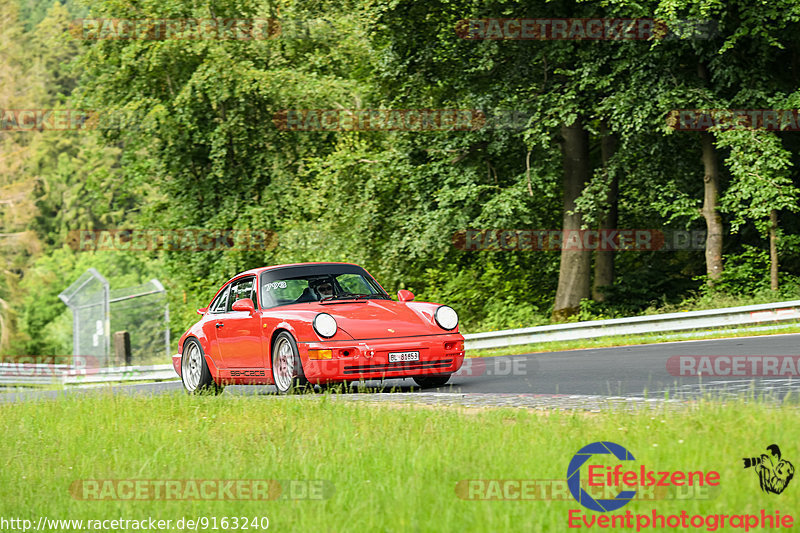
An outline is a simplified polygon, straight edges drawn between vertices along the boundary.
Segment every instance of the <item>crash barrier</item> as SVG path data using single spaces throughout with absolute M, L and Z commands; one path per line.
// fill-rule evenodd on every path
M 738 328 L 757 325 L 773 325 L 777 328 L 779 323 L 800 320 L 800 300 L 708 310 L 664 314 L 581 322 L 468 334 L 465 335 L 465 350 L 475 349 L 498 348 L 507 346 L 576 340 L 625 335 L 636 335 L 693 330 L 704 330 L 722 328 Z
M 0 386 L 71 385 L 142 381 L 155 381 L 179 379 L 174 370 L 172 364 L 140 366 L 115 367 L 77 370 L 69 365 L 52 365 L 38 364 L 34 365 L 13 363 L 0 363 Z
M 581 322 L 469 334 L 465 334 L 465 349 L 470 350 L 625 335 L 636 335 L 671 332 L 713 330 L 724 328 L 727 333 L 743 329 L 779 329 L 794 325 L 800 318 L 800 300 L 790 301 L 719 309 Z M 178 380 L 172 364 L 88 369 L 76 369 L 68 365 L 23 365 L 12 363 L 0 363 L 0 386 L 18 386 L 52 384 L 71 385 L 141 381 Z

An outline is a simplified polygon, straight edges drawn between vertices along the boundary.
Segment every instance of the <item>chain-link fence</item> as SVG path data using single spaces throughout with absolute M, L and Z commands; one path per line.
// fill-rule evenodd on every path
M 73 311 L 73 356 L 94 356 L 100 365 L 107 366 L 110 350 L 110 323 L 109 283 L 98 271 L 91 267 L 73 283 L 58 296 Z
M 73 356 L 94 356 L 101 367 L 122 365 L 128 361 L 114 353 L 111 348 L 111 338 L 115 332 L 127 331 L 130 339 L 130 365 L 141 365 L 161 363 L 170 359 L 169 315 L 166 291 L 161 283 L 155 279 L 141 285 L 111 290 L 108 282 L 95 268 L 90 268 L 58 296 L 73 311 Z
M 153 279 L 144 284 L 110 291 L 111 317 L 111 332 L 128 331 L 130 335 L 131 365 L 155 364 L 162 363 L 170 360 L 169 312 L 166 291 L 158 280 Z

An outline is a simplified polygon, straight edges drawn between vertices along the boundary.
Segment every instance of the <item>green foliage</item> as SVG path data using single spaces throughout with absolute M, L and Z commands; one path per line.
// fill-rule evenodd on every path
M 797 286 L 800 281 L 799 276 L 783 273 L 780 278 L 779 295 L 770 289 L 769 265 L 769 255 L 767 251 L 753 246 L 745 245 L 743 253 L 733 254 L 725 257 L 725 269 L 720 278 L 713 288 L 702 287 L 703 292 L 711 298 L 727 294 L 749 297 L 754 297 L 758 300 L 768 301 L 791 300 L 796 299 L 800 293 Z
M 63 355 L 72 353 L 72 322 L 71 313 L 57 296 L 90 267 L 96 268 L 109 282 L 112 289 L 141 284 L 154 278 L 164 277 L 158 264 L 141 255 L 114 251 L 77 253 L 64 246 L 41 256 L 29 267 L 20 283 L 23 296 L 19 302 L 19 337 L 9 349 L 10 353 L 22 355 L 45 355 L 50 354 Z
M 721 201 L 722 210 L 736 214 L 731 222 L 732 231 L 736 232 L 747 220 L 754 221 L 761 234 L 765 235 L 768 231 L 770 212 L 783 210 L 790 211 L 798 211 L 798 189 L 794 186 L 789 172 L 792 165 L 790 152 L 783 147 L 779 137 L 773 133 L 760 131 L 732 129 L 718 134 L 717 146 L 721 148 L 730 148 L 730 153 L 726 164 L 733 178 Z
M 86 8 L 79 3 L 73 0 L 18 0 L 19 8 L 19 20 L 26 31 L 31 31 L 46 18 L 54 7 L 69 14 L 71 19 L 80 18 L 86 14 Z
M 371 2 L 224 0 L 213 2 L 88 0 L 86 4 L 2 1 L 0 108 L 56 107 L 92 109 L 125 117 L 122 127 L 97 131 L 0 133 L 0 194 L 4 231 L 15 236 L 0 252 L 7 264 L 0 286 L 0 349 L 61 352 L 67 349 L 69 324 L 56 294 L 90 265 L 120 284 L 158 277 L 169 289 L 174 336 L 196 319 L 194 308 L 206 306 L 219 285 L 241 270 L 264 265 L 305 261 L 351 261 L 365 265 L 388 290 L 411 289 L 420 298 L 454 305 L 467 331 L 537 325 L 551 313 L 558 274 L 558 253 L 542 251 L 464 251 L 453 245 L 453 233 L 466 229 L 559 229 L 562 222 L 562 158 L 559 127 L 581 116 L 589 134 L 593 176 L 576 204 L 587 227 L 595 227 L 607 208 L 608 176 L 618 177 L 620 228 L 693 229 L 700 228 L 704 173 L 697 134 L 670 130 L 664 117 L 673 108 L 800 108 L 800 91 L 790 65 L 800 49 L 797 6 L 786 0 L 767 6 L 750 0 L 690 2 L 684 0 L 597 2 L 413 1 Z M 578 319 L 626 316 L 689 302 L 761 297 L 768 283 L 765 236 L 770 212 L 780 213 L 781 298 L 795 293 L 800 269 L 797 169 L 800 145 L 789 132 L 714 131 L 721 169 L 726 271 L 713 294 L 703 287 L 704 251 L 624 252 L 615 256 L 616 278 L 603 303 L 584 301 Z M 610 17 L 714 18 L 720 31 L 709 38 L 654 41 L 481 41 L 458 38 L 455 22 L 470 18 L 531 16 Z M 67 32 L 70 20 L 84 16 L 103 18 L 280 18 L 285 25 L 322 20 L 324 30 L 263 40 L 79 40 Z M 466 131 L 284 131 L 275 124 L 275 114 L 283 109 L 465 109 L 518 112 L 525 120 Z M 167 229 L 199 228 L 277 231 L 279 246 L 270 250 L 75 254 L 63 248 L 70 229 Z M 620 140 L 606 170 L 600 164 L 601 123 Z

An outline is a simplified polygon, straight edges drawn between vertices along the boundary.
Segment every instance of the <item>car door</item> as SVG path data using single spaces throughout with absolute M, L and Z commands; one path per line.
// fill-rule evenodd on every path
M 219 349 L 224 366 L 228 368 L 257 368 L 262 369 L 266 366 L 262 345 L 261 322 L 261 314 L 258 305 L 255 291 L 256 283 L 254 276 L 247 276 L 231 283 L 229 295 L 227 299 L 226 312 L 218 317 L 215 327 Z M 233 302 L 249 297 L 257 308 L 252 314 L 246 311 L 232 311 Z
M 221 290 L 210 305 L 207 313 L 204 318 L 203 330 L 209 343 L 209 354 L 218 366 L 224 366 L 220 349 L 217 333 L 217 324 L 224 323 L 224 319 L 227 313 L 230 284 Z

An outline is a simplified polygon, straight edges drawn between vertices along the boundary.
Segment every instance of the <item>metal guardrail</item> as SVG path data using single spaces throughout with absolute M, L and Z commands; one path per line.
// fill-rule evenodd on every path
M 172 364 L 141 366 L 117 367 L 76 370 L 67 365 L 24 364 L 6 363 L 0 363 L 0 386 L 66 385 L 96 384 L 120 382 L 173 380 L 179 379 L 173 368 Z
M 464 335 L 467 350 L 614 336 L 748 326 L 800 320 L 800 300 L 711 310 L 654 315 L 533 327 L 471 334 Z M 0 363 L 0 386 L 57 385 L 73 385 L 139 381 L 179 380 L 171 364 L 74 370 L 67 365 L 41 365 Z
M 72 368 L 68 365 L 64 364 L 40 364 L 18 363 L 0 363 L 0 386 L 5 385 L 18 385 L 22 386 L 31 385 L 46 385 L 63 383 L 65 378 Z
M 720 328 L 733 326 L 737 327 L 795 320 L 800 320 L 800 300 L 784 302 L 708 310 L 582 322 L 469 334 L 464 335 L 466 349 L 498 348 L 508 346 L 596 338 L 600 337 Z
M 147 381 L 155 381 L 179 379 L 171 363 L 163 365 L 135 366 L 108 368 L 99 369 L 95 372 L 88 372 L 84 374 L 73 375 L 66 378 L 66 385 L 103 383 L 114 382 Z

